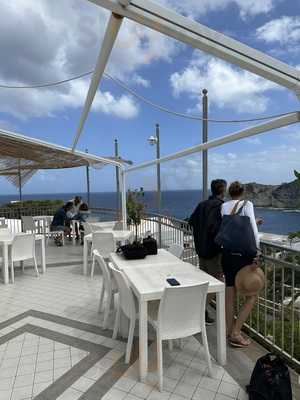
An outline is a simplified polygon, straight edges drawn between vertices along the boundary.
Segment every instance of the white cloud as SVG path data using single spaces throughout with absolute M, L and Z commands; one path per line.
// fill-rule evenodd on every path
M 150 81 L 137 74 L 134 74 L 131 78 L 130 80 L 133 84 L 144 87 L 145 88 L 149 88 L 151 85 Z
M 0 44 L 1 57 L 0 70 L 0 82 L 6 84 L 31 84 L 61 80 L 93 69 L 98 55 L 109 14 L 106 10 L 87 1 L 71 0 L 64 2 L 54 2 L 50 0 L 12 0 L 1 5 L 0 22 L 1 27 Z M 159 60 L 169 62 L 179 47 L 174 40 L 125 19 L 122 26 L 111 56 L 107 71 L 124 80 L 136 79 L 136 84 L 147 86 L 149 82 L 142 77 L 140 69 Z M 85 99 L 87 87 L 86 79 L 68 84 L 41 90 L 0 90 L 0 111 L 19 118 L 40 117 L 56 114 L 67 109 L 80 107 Z M 124 95 L 118 98 L 107 92 L 98 95 L 98 101 L 93 110 L 128 118 L 137 115 L 138 109 L 130 97 Z
M 295 169 L 300 170 L 300 163 L 299 158 L 300 146 L 299 142 L 282 145 L 272 146 L 265 148 L 261 147 L 252 151 L 237 152 L 236 157 L 232 157 L 232 152 L 224 152 L 219 149 L 213 149 L 209 151 L 209 180 L 219 178 L 223 178 L 230 182 L 235 180 L 239 180 L 245 183 L 254 181 L 259 183 L 272 184 L 278 184 L 289 181 L 294 180 L 293 171 Z M 188 158 L 174 161 L 167 164 L 162 167 L 162 174 L 165 182 L 164 189 L 186 189 L 184 190 L 199 188 L 201 184 L 202 164 L 200 155 L 195 155 Z M 155 186 L 155 180 L 153 183 L 152 190 Z
M 51 117 L 67 109 L 75 109 L 83 106 L 88 87 L 88 80 L 72 81 L 65 91 L 42 89 L 27 90 L 25 96 L 20 96 L 20 91 L 16 90 L 11 91 L 5 90 L 0 91 L 0 110 L 17 118 L 24 120 L 30 117 L 42 117 L 46 116 Z M 139 107 L 134 101 L 131 96 L 125 95 L 118 97 L 113 96 L 110 92 L 106 92 L 98 91 L 93 102 L 92 111 L 97 112 L 102 112 L 106 114 L 111 114 L 118 117 L 127 119 L 135 117 L 138 113 Z
M 250 138 L 246 138 L 245 141 L 250 144 L 257 145 L 261 145 L 262 143 L 260 138 L 256 137 L 248 137 Z
M 225 9 L 232 5 L 237 7 L 242 18 L 246 18 L 248 16 L 253 16 L 270 12 L 276 5 L 279 0 L 200 0 L 156 0 L 156 1 L 164 4 L 169 5 L 180 12 L 195 17 L 205 14 L 211 11 L 220 11 Z
M 288 44 L 290 46 L 294 44 L 300 44 L 300 16 L 283 16 L 283 17 L 276 19 L 270 21 L 260 27 L 256 31 L 256 37 L 268 43 L 274 43 L 276 42 L 282 45 Z
M 200 52 L 195 52 L 194 56 L 186 68 L 182 71 L 173 73 L 170 78 L 170 82 L 175 96 L 179 96 L 186 93 L 192 100 L 196 101 L 196 107 L 199 111 L 202 107 L 201 102 L 200 95 L 204 87 L 208 89 L 210 104 L 214 104 L 220 108 L 229 108 L 239 112 L 244 112 L 257 114 L 266 110 L 269 100 L 266 95 L 269 90 L 280 88 L 275 84 L 248 72 L 233 67 L 223 61 L 211 57 L 203 56 Z

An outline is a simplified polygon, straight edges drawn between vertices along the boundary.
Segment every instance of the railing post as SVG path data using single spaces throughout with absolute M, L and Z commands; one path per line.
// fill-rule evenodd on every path
M 203 94 L 202 100 L 203 110 L 202 133 L 202 142 L 205 143 L 208 141 L 208 98 L 207 93 L 209 92 L 205 89 L 204 88 L 202 92 Z M 208 151 L 203 149 L 202 154 L 202 176 L 203 196 L 203 200 L 206 200 L 208 197 Z

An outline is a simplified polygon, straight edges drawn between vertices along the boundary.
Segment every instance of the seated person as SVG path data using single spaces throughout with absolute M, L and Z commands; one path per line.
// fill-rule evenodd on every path
M 68 226 L 69 222 L 70 219 L 68 214 L 72 208 L 73 207 L 73 203 L 71 202 L 67 202 L 64 206 L 57 210 L 53 218 L 52 222 L 50 226 L 50 231 L 61 231 L 62 235 L 59 235 L 55 238 L 55 242 L 57 246 L 61 246 L 62 244 L 62 236 L 64 234 L 70 234 L 70 227 Z
M 77 217 L 79 213 L 79 210 L 82 204 L 83 204 L 82 199 L 80 196 L 75 196 L 74 199 L 70 200 L 70 203 L 71 201 L 73 205 L 71 210 L 69 211 L 70 219 L 79 220 Z M 76 240 L 79 240 L 79 236 L 78 227 L 76 223 L 74 227 L 75 229 Z
M 82 203 L 80 207 L 77 215 L 75 219 L 79 221 L 80 221 L 79 229 L 80 231 L 81 243 L 83 246 L 84 228 L 82 222 L 86 222 L 87 219 L 90 213 L 90 212 L 86 203 Z

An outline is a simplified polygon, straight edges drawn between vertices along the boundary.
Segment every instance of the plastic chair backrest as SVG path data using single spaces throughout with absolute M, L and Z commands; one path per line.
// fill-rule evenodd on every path
M 172 244 L 168 249 L 169 252 L 175 256 L 181 259 L 181 258 L 183 254 L 184 250 L 183 246 L 182 246 L 178 244 Z
M 35 254 L 35 238 L 34 234 L 22 233 L 15 235 L 13 240 L 11 252 L 13 262 L 14 261 L 19 261 L 33 258 Z
M 116 269 L 112 264 L 113 263 L 108 263 L 109 267 L 116 281 L 119 291 L 119 297 L 120 305 L 125 315 L 130 319 L 136 316 L 136 307 L 133 293 L 130 287 L 127 279 L 123 272 Z
M 113 227 L 113 230 L 123 230 L 123 223 L 119 221 L 115 223 Z
M 186 337 L 202 331 L 203 327 L 205 324 L 205 314 L 206 298 L 208 286 L 208 282 L 201 284 L 185 286 L 177 286 L 165 288 L 163 296 L 160 303 L 158 314 L 158 328 L 160 333 L 161 339 L 173 339 Z
M 109 289 L 107 288 L 112 287 L 112 276 L 108 267 L 103 257 L 99 252 L 95 250 L 94 252 L 95 260 L 98 264 L 101 270 L 103 276 L 103 280 L 104 288 Z
M 37 228 L 35 224 L 34 220 L 32 216 L 21 216 L 21 218 L 23 226 L 23 232 L 32 231 L 30 232 L 35 233 Z
M 91 225 L 87 222 L 83 222 L 82 224 L 84 228 L 84 235 L 87 235 L 92 233 L 93 231 Z
M 111 253 L 115 251 L 115 242 L 113 234 L 111 232 L 97 231 L 98 232 L 93 232 L 92 237 L 92 250 L 97 250 L 104 258 L 108 258 L 110 254 Z

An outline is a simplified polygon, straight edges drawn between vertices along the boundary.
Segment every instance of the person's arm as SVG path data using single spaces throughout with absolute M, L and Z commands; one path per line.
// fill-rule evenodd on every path
M 259 236 L 258 231 L 257 224 L 254 212 L 254 207 L 252 202 L 248 201 L 245 207 L 245 215 L 246 215 L 250 218 L 251 224 L 254 234 L 257 248 L 259 249 L 260 245 Z

